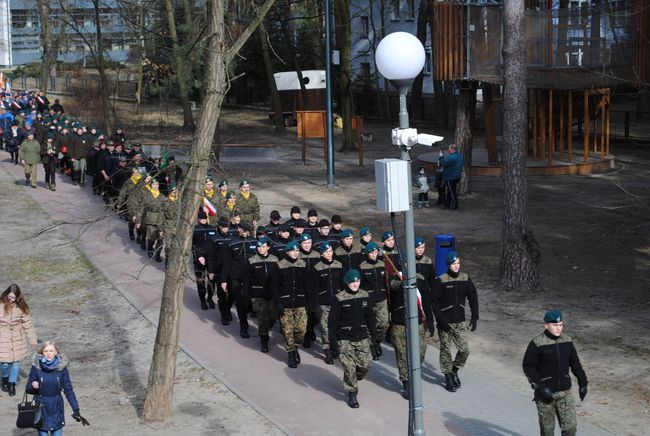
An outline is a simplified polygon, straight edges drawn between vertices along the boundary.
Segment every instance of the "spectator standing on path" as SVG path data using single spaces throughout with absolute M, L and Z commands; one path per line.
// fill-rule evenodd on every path
M 62 436 L 62 430 L 65 425 L 65 412 L 61 391 L 63 391 L 73 412 L 72 418 L 82 422 L 84 426 L 89 423 L 80 415 L 80 411 L 67 368 L 69 362 L 59 351 L 58 347 L 51 341 L 45 341 L 32 359 L 32 364 L 25 392 L 37 396 L 38 402 L 42 407 L 43 426 L 38 429 L 38 436 Z
M 55 175 L 57 166 L 57 159 L 58 151 L 53 140 L 53 136 L 48 136 L 46 140 L 41 145 L 40 151 L 41 159 L 45 173 L 45 181 L 49 190 L 56 191 Z
M 2 378 L 2 391 L 8 392 L 9 396 L 15 396 L 15 388 L 20 368 L 21 361 L 26 355 L 25 335 L 32 347 L 36 347 L 37 343 L 36 333 L 30 318 L 30 310 L 18 285 L 12 284 L 0 295 L 0 363 Z
M 440 367 L 446 379 L 446 391 L 454 392 L 462 385 L 458 376 L 459 369 L 463 367 L 467 360 L 469 354 L 468 339 L 468 331 L 475 331 L 479 317 L 479 308 L 476 288 L 468 274 L 460 272 L 460 260 L 456 251 L 447 253 L 446 260 L 448 271 L 435 279 L 433 291 L 433 311 L 438 324 L 438 331 L 440 342 Z M 470 303 L 471 317 L 469 325 L 466 321 L 465 310 L 466 301 Z M 452 359 L 451 349 L 453 344 L 457 350 L 456 356 Z
M 418 188 L 418 208 L 427 207 L 428 209 L 429 205 L 428 194 L 430 181 L 428 176 L 424 167 L 420 167 L 416 176 L 416 185 Z
M 24 167 L 26 183 L 29 186 L 31 182 L 32 189 L 37 187 L 37 169 L 41 158 L 40 153 L 41 148 L 39 143 L 34 138 L 34 131 L 29 131 L 27 138 L 22 144 L 20 148 L 20 160 Z
M 577 377 L 579 385 L 579 394 L 581 401 L 586 397 L 587 391 L 588 379 L 582 367 L 575 347 L 571 337 L 563 333 L 563 319 L 562 314 L 558 309 L 546 313 L 544 317 L 545 331 L 534 338 L 529 344 L 525 353 L 522 365 L 524 372 L 534 391 L 534 399 L 538 412 L 540 431 L 541 436 L 551 436 L 555 434 L 555 417 L 557 416 L 563 436 L 572 436 L 576 434 L 577 426 L 575 403 L 571 390 L 571 381 L 569 370 Z
M 328 323 L 330 341 L 336 345 L 344 372 L 343 383 L 344 389 L 348 394 L 348 405 L 352 408 L 358 408 L 359 404 L 357 399 L 358 387 L 358 381 L 362 380 L 369 371 L 372 361 L 371 345 L 372 339 L 372 332 L 376 332 L 375 321 L 375 316 L 372 309 L 372 298 L 369 293 L 360 288 L 361 284 L 361 275 L 359 271 L 352 269 L 345 273 L 343 280 L 347 288 L 338 293 L 332 301 Z
M 441 165 L 443 169 L 443 183 L 446 189 L 444 205 L 445 208 L 458 209 L 457 186 L 460 180 L 463 167 L 463 156 L 458 152 L 455 144 L 450 144 L 448 148 L 448 153 L 445 157 L 441 149 L 439 156 L 439 165 Z

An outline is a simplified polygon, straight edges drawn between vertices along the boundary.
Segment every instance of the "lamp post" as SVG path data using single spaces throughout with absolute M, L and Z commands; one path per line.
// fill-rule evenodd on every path
M 403 282 L 406 310 L 406 328 L 407 350 L 409 373 L 409 435 L 424 436 L 422 396 L 421 387 L 421 370 L 419 350 L 419 329 L 417 301 L 417 288 L 414 243 L 414 220 L 411 183 L 410 152 L 411 145 L 399 140 L 399 131 L 406 132 L 409 127 L 409 119 L 406 102 L 406 95 L 415 77 L 422 71 L 425 60 L 425 51 L 420 41 L 414 35 L 404 32 L 395 32 L 385 37 L 379 44 L 376 50 L 375 59 L 378 70 L 382 75 L 399 89 L 399 129 L 393 130 L 393 143 L 400 146 L 401 152 L 401 159 L 409 163 L 407 173 L 408 178 L 405 182 L 408 187 L 409 208 L 405 213 L 406 259 L 407 271 L 406 278 Z
M 332 101 L 331 65 L 331 0 L 325 0 L 325 52 L 326 74 L 326 121 L 327 153 L 327 188 L 335 188 L 334 150 L 333 139 Z

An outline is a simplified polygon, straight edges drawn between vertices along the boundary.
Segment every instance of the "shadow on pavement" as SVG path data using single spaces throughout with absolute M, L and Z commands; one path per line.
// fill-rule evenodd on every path
M 520 436 L 521 433 L 514 432 L 495 424 L 478 419 L 468 418 L 464 418 L 451 412 L 443 412 L 442 415 L 446 420 L 445 425 L 450 433 L 456 435 L 468 435 L 468 429 L 471 429 L 471 434 L 474 436 Z

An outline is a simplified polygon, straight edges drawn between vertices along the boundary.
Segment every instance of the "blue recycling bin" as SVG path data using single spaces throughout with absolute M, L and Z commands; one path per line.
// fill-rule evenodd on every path
M 455 238 L 453 235 L 441 235 L 435 235 L 435 273 L 437 277 L 443 274 L 447 271 L 446 258 L 447 254 L 452 251 L 456 251 Z

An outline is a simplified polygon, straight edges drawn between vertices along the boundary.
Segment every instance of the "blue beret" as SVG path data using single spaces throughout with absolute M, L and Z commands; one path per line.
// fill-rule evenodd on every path
M 547 323 L 557 323 L 562 322 L 563 319 L 561 311 L 557 310 L 554 310 L 547 312 L 544 317 L 544 322 Z
M 348 284 L 357 281 L 359 281 L 361 278 L 360 272 L 355 269 L 350 269 L 344 276 L 343 280 L 344 280 L 345 284 Z
M 365 250 L 366 253 L 370 253 L 371 252 L 379 249 L 379 247 L 377 243 L 373 241 L 372 241 L 366 245 Z
M 416 237 L 414 243 L 415 241 L 415 247 L 417 247 L 421 246 L 425 244 L 425 242 L 424 238 L 420 237 Z
M 360 230 L 360 237 L 362 237 L 366 235 L 371 233 L 371 228 L 369 227 L 362 227 Z
M 391 231 L 385 231 L 382 235 L 382 239 L 381 237 L 382 242 L 394 236 L 394 233 Z
M 350 229 L 343 229 L 340 234 L 340 238 L 346 238 L 352 236 L 353 236 L 353 231 Z
M 319 251 L 321 254 L 328 250 L 329 249 L 333 248 L 332 247 L 329 242 L 323 242 L 319 247 Z
M 270 246 L 270 240 L 268 237 L 264 236 L 258 240 L 257 245 L 259 247 L 266 244 Z
M 459 258 L 457 252 L 453 251 L 452 251 L 448 253 L 446 257 L 446 261 L 447 265 L 451 265 L 453 263 Z
M 299 245 L 298 241 L 294 241 L 296 240 L 289 242 L 286 246 L 286 251 L 290 251 L 297 250 L 299 249 Z
M 299 240 L 301 242 L 305 241 L 310 240 L 312 239 L 310 234 L 306 233 L 304 233 L 300 235 Z

